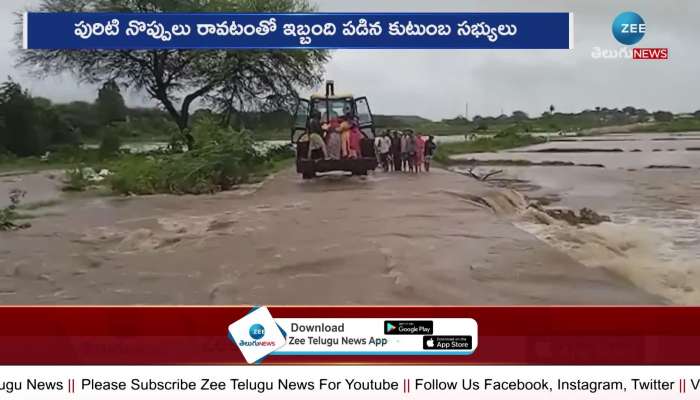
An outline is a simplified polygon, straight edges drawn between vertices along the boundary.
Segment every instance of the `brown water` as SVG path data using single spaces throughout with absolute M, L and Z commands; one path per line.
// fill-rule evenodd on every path
M 501 166 L 477 167 L 482 170 L 503 169 L 501 185 L 514 185 L 532 198 L 560 199 L 553 205 L 578 209 L 587 206 L 612 217 L 612 222 L 593 227 L 578 229 L 556 223 L 549 225 L 534 222 L 526 212 L 518 225 L 589 266 L 604 267 L 626 277 L 642 288 L 681 304 L 700 304 L 700 197 L 700 152 L 687 149 L 700 146 L 698 134 L 668 135 L 627 134 L 585 138 L 583 142 L 571 140 L 552 142 L 506 152 L 465 155 L 460 158 L 484 160 L 516 159 L 536 162 L 555 161 L 594 164 L 602 164 L 605 168 L 560 166 L 533 166 L 523 167 Z M 583 152 L 536 152 L 544 149 L 579 149 Z M 681 166 L 690 168 L 647 169 L 652 165 Z M 588 152 L 592 149 L 620 149 L 620 152 Z
M 513 226 L 509 216 L 526 205 L 523 196 L 510 190 L 498 191 L 472 179 L 441 170 L 417 176 L 406 174 L 377 174 L 366 179 L 331 176 L 305 183 L 290 169 L 262 184 L 212 196 L 158 196 L 127 198 L 76 196 L 68 198 L 54 191 L 62 203 L 33 211 L 53 213 L 33 220 L 31 229 L 15 232 L 0 232 L 0 303 L 13 304 L 509 304 L 641 304 L 663 302 L 606 269 L 586 267 L 528 233 Z M 19 176 L 20 181 L 6 182 L 0 189 L 20 186 L 32 193 L 55 187 L 55 181 L 43 174 Z

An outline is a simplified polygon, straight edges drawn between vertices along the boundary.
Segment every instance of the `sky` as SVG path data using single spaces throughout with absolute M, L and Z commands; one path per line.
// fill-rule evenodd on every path
M 690 112 L 700 109 L 700 50 L 697 18 L 700 14 L 700 1 L 694 0 L 571 0 L 506 1 L 432 0 L 316 0 L 319 10 L 333 12 L 395 12 L 560 11 L 574 13 L 575 27 L 574 50 L 333 50 L 331 60 L 326 66 L 326 79 L 335 79 L 337 91 L 367 96 L 375 114 L 418 115 L 436 120 L 464 115 L 468 104 L 468 117 L 508 114 L 521 109 L 533 116 L 539 115 L 552 104 L 561 112 L 576 112 L 597 107 L 624 107 L 630 105 L 651 110 L 667 110 L 675 112 Z M 37 5 L 38 0 L 1 0 L 0 9 L 0 77 L 11 76 L 37 96 L 47 97 L 56 102 L 79 100 L 93 101 L 98 90 L 95 86 L 79 84 L 69 75 L 37 80 L 15 66 L 17 50 L 13 41 L 15 12 Z M 666 61 L 639 61 L 615 59 L 594 59 L 591 54 L 594 48 L 617 49 L 621 47 L 611 35 L 611 24 L 616 15 L 624 11 L 635 11 L 645 19 L 648 31 L 638 47 L 669 47 L 670 59 Z M 157 105 L 143 93 L 127 92 L 127 103 L 136 106 Z

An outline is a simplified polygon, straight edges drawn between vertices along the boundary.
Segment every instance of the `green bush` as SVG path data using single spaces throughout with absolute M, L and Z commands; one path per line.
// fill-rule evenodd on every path
M 100 131 L 101 137 L 101 141 L 99 151 L 100 156 L 104 158 L 112 157 L 117 154 L 118 154 L 122 144 L 122 136 L 128 133 L 128 128 L 123 124 L 116 124 L 103 127 Z
M 113 174 L 109 179 L 112 189 L 117 193 L 149 194 L 158 193 L 195 194 L 210 193 L 229 189 L 238 184 L 248 182 L 255 172 L 265 168 L 269 161 L 268 157 L 256 151 L 253 140 L 249 134 L 238 132 L 229 127 L 223 127 L 211 118 L 199 120 L 192 130 L 192 135 L 195 139 L 195 146 L 189 152 L 146 157 L 140 156 L 126 157 L 114 166 Z
M 66 170 L 65 173 L 65 177 L 63 189 L 65 191 L 83 191 L 90 185 L 90 181 L 85 172 L 85 169 L 82 167 L 78 167 L 78 168 Z
M 515 126 L 511 126 L 501 131 L 495 135 L 495 138 L 513 138 L 518 136 L 518 134 L 519 128 Z
M 163 170 L 168 164 L 166 156 L 159 158 L 152 156 L 135 156 L 123 158 L 113 169 L 113 175 L 109 177 L 109 184 L 114 192 L 125 194 L 153 194 L 161 192 L 168 192 L 165 182 L 167 178 L 167 171 Z
M 0 148 L 0 163 L 9 162 L 16 160 L 16 156 L 12 153 L 1 147 Z

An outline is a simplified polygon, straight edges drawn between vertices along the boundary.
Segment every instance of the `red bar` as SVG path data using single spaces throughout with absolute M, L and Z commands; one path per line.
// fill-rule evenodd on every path
M 479 345 L 473 356 L 269 356 L 263 363 L 271 364 L 332 363 L 361 363 L 514 364 L 618 365 L 623 364 L 699 364 L 700 357 L 700 308 L 692 307 L 269 307 L 273 317 L 372 317 L 385 318 L 468 317 L 476 319 L 479 325 Z M 0 307 L 0 364 L 82 365 L 245 364 L 237 348 L 227 337 L 227 325 L 249 312 L 249 307 Z

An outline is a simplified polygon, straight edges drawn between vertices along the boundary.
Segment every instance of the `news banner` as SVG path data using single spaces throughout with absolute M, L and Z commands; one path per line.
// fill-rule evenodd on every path
M 700 390 L 700 368 L 693 366 L 700 355 L 697 340 L 700 335 L 700 310 L 692 308 L 633 307 L 234 307 L 1 307 L 2 321 L 14 321 L 0 330 L 0 352 L 4 366 L 0 367 L 0 399 L 86 399 L 128 396 L 135 399 L 158 398 L 166 393 L 169 398 L 207 398 L 274 399 L 282 395 L 291 399 L 355 398 L 359 395 L 369 399 L 404 398 L 464 398 L 465 394 L 479 394 L 479 398 L 589 398 L 638 398 L 675 399 L 693 395 Z
M 24 15 L 23 44 L 24 49 L 150 49 L 169 48 L 192 49 L 284 49 L 307 48 L 363 49 L 571 49 L 573 37 L 573 13 L 283 13 L 279 14 L 221 13 L 45 13 L 29 12 Z

